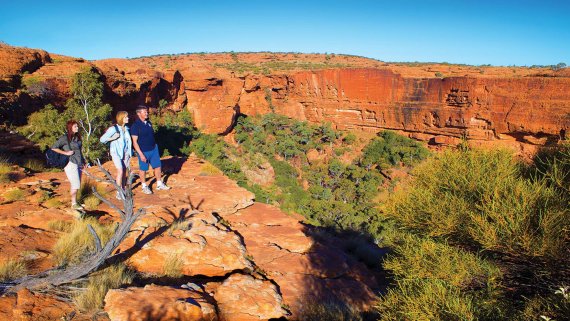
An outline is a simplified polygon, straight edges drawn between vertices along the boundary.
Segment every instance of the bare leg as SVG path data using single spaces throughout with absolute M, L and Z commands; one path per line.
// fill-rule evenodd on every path
M 146 171 L 140 170 L 139 171 L 139 179 L 141 183 L 141 185 L 146 185 Z
M 161 167 L 156 167 L 158 168 L 154 168 L 154 173 L 157 183 L 160 181 L 162 181 L 162 178 Z
M 79 190 L 75 189 L 70 189 L 71 201 L 71 203 L 72 205 L 77 204 L 77 198 L 76 200 L 77 192 Z
M 117 169 L 116 182 L 119 186 L 123 187 L 124 176 L 124 172 L 123 168 L 119 168 L 121 169 Z

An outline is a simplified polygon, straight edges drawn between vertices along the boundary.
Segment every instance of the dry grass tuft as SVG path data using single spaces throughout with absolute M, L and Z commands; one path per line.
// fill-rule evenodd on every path
M 10 281 L 27 275 L 28 271 L 27 267 L 24 261 L 20 260 L 9 260 L 0 265 L 0 282 Z
M 30 159 L 26 160 L 23 167 L 27 168 L 35 172 L 41 172 L 45 170 L 45 165 L 43 161 L 36 159 Z
M 81 311 L 95 311 L 101 309 L 103 305 L 104 298 L 109 289 L 119 288 L 123 285 L 130 284 L 134 278 L 134 273 L 123 264 L 121 262 L 120 264 L 112 265 L 91 275 L 87 283 L 86 289 L 73 298 L 74 302 Z
M 22 200 L 24 199 L 26 195 L 25 191 L 18 188 L 13 188 L 4 192 L 3 196 L 6 202 L 12 202 Z
M 177 278 L 182 276 L 182 261 L 179 254 L 175 253 L 173 253 L 168 256 L 164 263 L 163 270 L 163 275 L 168 277 Z
M 95 247 L 93 237 L 86 226 L 91 225 L 97 233 L 101 239 L 102 247 L 110 239 L 116 227 L 114 224 L 110 225 L 102 225 L 94 218 L 89 218 L 87 219 L 74 222 L 69 233 L 62 235 L 56 243 L 54 247 L 53 254 L 55 262 L 60 266 L 77 264 L 90 253 L 94 251 Z
M 359 312 L 346 304 L 342 302 L 329 301 L 317 302 L 313 299 L 307 299 L 307 304 L 303 306 L 299 313 L 298 320 L 301 321 L 328 320 L 326 321 L 361 321 L 363 320 Z
M 43 202 L 43 204 L 45 207 L 52 208 L 58 208 L 62 206 L 63 204 L 60 199 L 54 198 L 50 198 Z
M 10 174 L 12 171 L 11 165 L 3 162 L 4 161 L 0 160 L 0 183 L 6 183 L 10 181 Z
M 94 195 L 89 195 L 89 196 L 83 199 L 83 204 L 85 205 L 85 209 L 88 210 L 94 210 L 101 204 L 101 200 Z
M 73 222 L 60 220 L 53 220 L 48 222 L 48 228 L 52 230 L 61 232 L 65 232 L 67 233 L 71 231 L 73 226 Z
M 88 198 L 92 196 L 95 197 L 93 193 L 93 188 L 94 186 L 96 190 L 101 196 L 106 197 L 108 196 L 108 193 L 104 184 L 98 184 L 97 182 L 87 179 L 82 182 L 82 183 L 80 188 L 77 193 L 77 198 L 78 202 L 83 203 L 85 203 Z
M 200 175 L 203 176 L 207 176 L 222 175 L 222 171 L 215 166 L 209 163 L 206 163 L 202 165 L 200 169 Z

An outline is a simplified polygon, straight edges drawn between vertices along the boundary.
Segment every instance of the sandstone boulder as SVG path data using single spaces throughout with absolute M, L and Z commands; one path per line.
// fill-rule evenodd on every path
M 286 316 L 287 312 L 281 307 L 282 300 L 277 288 L 272 282 L 255 279 L 249 275 L 233 274 L 220 285 L 216 290 L 214 295 L 220 312 L 220 316 L 222 320 L 231 321 L 250 321 L 267 320 Z
M 165 286 L 151 285 L 147 285 L 143 288 L 133 288 L 110 290 L 105 297 L 105 310 L 109 315 L 110 319 L 114 321 L 160 321 L 173 320 L 188 321 L 217 320 L 215 307 L 209 295 L 205 293 L 184 289 L 178 289 Z

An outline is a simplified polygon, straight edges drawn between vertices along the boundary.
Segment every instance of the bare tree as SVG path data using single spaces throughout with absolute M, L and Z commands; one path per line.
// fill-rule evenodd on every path
M 123 196 L 123 209 L 121 209 L 99 194 L 93 186 L 93 192 L 99 199 L 119 213 L 121 217 L 121 221 L 116 228 L 113 235 L 103 247 L 100 238 L 91 225 L 88 225 L 89 230 L 93 237 L 96 250 L 86 259 L 77 265 L 68 267 L 64 269 L 55 269 L 46 271 L 32 276 L 27 276 L 13 282 L 16 284 L 7 290 L 14 293 L 23 288 L 32 289 L 51 286 L 56 286 L 68 283 L 81 278 L 98 269 L 113 252 L 124 239 L 130 230 L 133 224 L 139 217 L 145 213 L 145 208 L 140 208 L 135 213 L 132 189 L 133 174 L 129 173 L 126 189 L 122 189 L 115 181 L 109 172 L 102 167 L 98 160 L 97 165 L 100 171 L 104 173 L 105 179 L 99 179 L 88 173 L 86 174 L 97 181 L 104 181 L 112 184 Z

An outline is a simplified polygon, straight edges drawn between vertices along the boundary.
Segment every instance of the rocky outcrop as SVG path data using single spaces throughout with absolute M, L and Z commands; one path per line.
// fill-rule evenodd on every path
M 369 310 L 375 301 L 378 283 L 366 266 L 347 254 L 344 249 L 324 234 L 315 237 L 312 228 L 301 223 L 301 217 L 285 213 L 273 206 L 254 202 L 254 195 L 223 175 L 203 173 L 204 165 L 211 166 L 200 158 L 165 158 L 162 164 L 172 190 L 145 195 L 138 188 L 134 190 L 136 207 L 146 207 L 146 213 L 133 226 L 127 237 L 117 250 L 115 260 L 124 262 L 140 276 L 129 288 L 110 290 L 105 299 L 105 310 L 112 320 L 246 320 L 295 319 L 304 306 L 331 299 L 349 303 L 356 309 Z M 0 229 L 4 237 L 0 238 L 0 264 L 10 259 L 23 261 L 34 268 L 29 273 L 35 273 L 55 267 L 52 257 L 53 246 L 63 232 L 56 226 L 64 226 L 76 219 L 68 209 L 68 186 L 64 172 L 46 172 L 15 178 L 16 182 L 7 182 L 0 186 L 5 189 L 12 188 L 16 185 L 24 191 L 25 198 L 8 203 L 0 203 Z M 39 320 L 57 319 L 75 313 L 78 320 L 88 317 L 71 304 L 50 297 L 27 292 L 0 298 L 0 317 L 12 318 L 19 309 Z M 104 203 L 87 214 L 99 217 L 100 222 L 110 224 L 119 219 L 118 215 Z M 39 196 L 49 189 L 62 204 L 49 206 Z M 21 304 L 23 299 L 36 305 Z M 112 163 L 106 163 L 105 168 L 113 168 Z M 46 307 L 57 305 L 57 309 L 51 310 Z
M 216 288 L 214 297 L 221 312 L 220 319 L 230 321 L 244 321 L 267 320 L 280 318 L 288 314 L 282 307 L 282 299 L 275 284 L 267 281 L 256 279 L 248 275 L 234 274 L 227 279 L 220 285 Z
M 185 289 L 178 289 L 166 286 L 148 285 L 143 288 L 133 288 L 114 290 L 110 290 L 105 297 L 105 310 L 112 321 L 159 321 L 176 320 L 185 321 L 216 320 L 218 319 L 213 301 L 207 293 Z
M 72 303 L 60 301 L 49 295 L 45 295 L 31 292 L 25 289 L 19 291 L 16 295 L 0 297 L 0 320 L 37 321 L 46 321 L 71 319 L 81 321 L 92 320 L 84 316 L 80 316 L 74 319 L 76 315 Z M 93 320 L 99 320 L 99 318 L 93 318 Z

